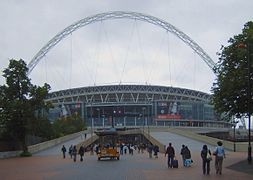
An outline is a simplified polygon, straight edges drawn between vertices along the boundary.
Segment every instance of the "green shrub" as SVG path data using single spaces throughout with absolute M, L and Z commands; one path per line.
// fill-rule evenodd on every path
M 29 152 L 28 151 L 20 153 L 20 157 L 31 157 L 33 155 Z

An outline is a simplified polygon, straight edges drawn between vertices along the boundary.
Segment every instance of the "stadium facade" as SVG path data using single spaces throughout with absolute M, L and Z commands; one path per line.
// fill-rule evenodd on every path
M 55 108 L 51 109 L 49 113 L 50 120 L 53 120 L 62 116 L 67 116 L 75 113 L 80 115 L 88 126 L 97 127 L 111 126 L 113 122 L 114 126 L 186 126 L 201 127 L 205 126 L 212 127 L 231 127 L 230 123 L 219 121 L 219 117 L 215 113 L 213 105 L 210 104 L 211 99 L 211 95 L 203 92 L 187 89 L 171 87 L 147 85 L 108 85 L 104 86 L 94 86 L 71 89 L 63 90 L 50 93 L 46 101 L 52 102 Z

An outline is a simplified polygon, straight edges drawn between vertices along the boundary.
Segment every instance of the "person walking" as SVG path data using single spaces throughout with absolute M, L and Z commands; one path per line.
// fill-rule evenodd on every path
M 158 158 L 158 156 L 159 148 L 156 144 L 153 149 L 154 153 L 154 157 L 157 158 Z
M 78 153 L 80 156 L 80 161 L 83 161 L 83 158 L 85 150 L 83 146 L 81 145 L 79 149 Z
M 124 144 L 122 143 L 120 143 L 120 154 L 123 155 L 123 150 Z
M 132 156 L 135 149 L 134 145 L 130 144 L 130 152 L 132 153 L 130 153 Z
M 222 168 L 223 160 L 225 157 L 225 151 L 222 145 L 224 144 L 220 141 L 218 141 L 217 144 L 218 145 L 215 149 L 214 153 L 213 153 L 215 156 L 215 164 L 216 174 L 220 174 L 221 176 L 222 172 Z
M 181 150 L 180 155 L 181 153 L 182 158 L 183 166 L 185 166 L 185 145 L 183 143 Z
M 210 165 L 211 157 L 211 153 L 207 146 L 208 145 L 203 145 L 203 147 L 201 151 L 202 165 L 202 169 L 204 176 L 205 174 L 209 175 L 210 173 Z
M 73 146 L 72 153 L 73 157 L 73 161 L 76 162 L 77 151 L 76 146 Z
M 69 153 L 71 160 L 72 158 L 72 156 L 73 146 L 72 144 L 69 148 Z
M 165 154 L 165 158 L 167 154 L 168 155 L 168 159 L 167 164 L 168 164 L 168 168 L 172 168 L 173 166 L 173 162 L 175 155 L 175 151 L 171 143 L 170 142 L 167 148 Z
M 124 155 L 125 154 L 127 154 L 127 150 L 128 148 L 126 144 L 123 146 Z
M 66 155 L 66 147 L 63 145 L 61 149 L 61 150 L 63 154 L 63 158 L 65 159 Z
M 185 162 L 184 160 L 185 167 L 189 167 L 191 165 L 192 161 L 191 157 L 191 153 L 188 147 L 186 145 L 185 147 L 184 154 Z
M 148 145 L 147 150 L 149 154 L 149 158 L 152 158 L 153 145 L 151 143 L 149 144 Z

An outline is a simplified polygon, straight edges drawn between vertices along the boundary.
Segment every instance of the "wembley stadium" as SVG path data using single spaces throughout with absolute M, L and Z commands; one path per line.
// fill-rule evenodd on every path
M 178 75 L 186 77 L 182 82 L 204 85 L 208 80 L 199 75 L 198 77 L 202 78 L 200 83 L 196 82 L 195 73 L 206 73 L 214 68 L 215 64 L 208 54 L 194 41 L 187 35 L 168 22 L 156 17 L 136 12 L 114 11 L 94 15 L 82 19 L 72 24 L 61 31 L 43 46 L 33 58 L 28 65 L 29 75 L 42 59 L 44 59 L 44 65 L 41 64 L 36 70 L 33 75 L 41 82 L 41 74 L 45 74 L 45 81 L 50 84 L 54 84 L 58 90 L 55 90 L 49 94 L 47 101 L 51 102 L 54 106 L 49 112 L 49 119 L 52 121 L 60 117 L 78 114 L 85 121 L 86 125 L 91 127 L 120 126 L 124 127 L 129 126 L 181 126 L 204 127 L 232 127 L 233 124 L 222 121 L 220 117 L 215 113 L 213 105 L 211 105 L 211 95 L 192 88 L 179 88 L 181 85 L 174 85 L 171 80 L 172 75 L 175 76 L 173 83 L 178 81 L 176 74 L 173 70 L 178 70 Z M 188 55 L 184 58 L 177 57 L 173 67 L 171 66 L 170 59 L 170 52 L 167 48 L 163 53 L 159 51 L 153 54 L 147 54 L 152 51 L 147 50 L 145 55 L 152 60 L 144 62 L 144 52 L 140 53 L 143 56 L 132 56 L 131 62 L 127 62 L 131 44 L 121 49 L 128 51 L 118 56 L 113 56 L 111 50 L 114 48 L 116 52 L 121 52 L 118 48 L 118 44 L 115 46 L 106 39 L 106 43 L 100 45 L 103 47 L 107 45 L 110 50 L 105 50 L 103 58 L 99 59 L 99 52 L 103 50 L 98 42 L 94 47 L 88 42 L 87 46 L 81 46 L 81 53 L 77 50 L 73 52 L 75 43 L 72 33 L 82 28 L 97 22 L 113 20 L 123 19 L 142 22 L 159 27 L 164 31 L 165 30 L 168 41 L 164 46 L 169 48 L 169 43 L 168 32 L 174 35 L 179 40 L 190 48 L 194 52 L 193 59 Z M 65 47 L 71 47 L 59 51 L 60 57 L 47 53 L 68 35 L 70 38 L 70 44 Z M 128 78 L 136 80 L 141 67 L 150 75 L 144 78 L 146 86 L 139 83 L 132 85 L 128 85 Z M 198 68 L 195 58 L 195 54 L 206 63 L 206 67 Z M 160 78 L 166 81 L 165 85 L 148 85 L 153 77 L 154 79 L 154 83 L 159 84 Z M 139 49 L 144 49 L 139 41 L 137 46 L 131 50 L 135 52 Z M 97 86 L 98 82 L 102 84 L 109 82 L 119 82 L 112 85 L 105 85 Z M 141 30 L 134 24 L 132 31 L 137 31 Z M 166 72 L 162 75 L 154 78 L 162 70 Z M 141 40 L 140 34 L 136 32 L 138 41 Z M 49 58 L 54 65 L 47 65 Z M 169 64 L 158 64 L 159 60 Z M 79 80 L 74 86 L 72 80 Z M 182 64 L 176 64 L 179 60 L 183 60 Z M 90 82 L 88 86 L 81 83 Z M 171 38 L 173 44 L 178 43 Z M 98 79 L 97 74 L 100 74 L 100 82 Z M 95 58 L 91 58 L 93 54 L 94 50 Z M 118 36 L 113 39 L 117 39 L 123 36 Z M 104 35 L 98 33 L 100 38 Z M 155 38 L 146 43 L 153 42 Z M 105 27 L 100 23 L 100 28 Z M 181 49 L 175 48 L 180 50 L 179 54 L 182 54 Z M 41 72 L 40 71 L 45 67 L 45 71 Z M 151 31 L 153 35 L 157 31 Z M 167 79 L 170 79 L 170 83 L 167 83 Z M 161 47 L 160 41 L 157 46 Z M 190 59 L 195 62 L 189 63 Z M 128 69 L 125 65 L 129 63 Z M 189 69 L 187 71 L 183 70 L 185 68 Z M 191 80 L 188 76 L 193 76 Z M 76 39 L 80 40 L 79 35 Z M 69 51 L 69 54 L 63 54 Z M 161 53 L 161 57 L 157 55 Z M 137 59 L 139 63 L 137 67 Z M 153 72 L 155 68 L 157 71 Z
M 63 90 L 50 93 L 47 100 L 53 103 L 55 108 L 51 109 L 49 115 L 50 119 L 54 119 L 58 117 L 71 115 L 75 113 L 80 115 L 85 121 L 86 125 L 96 127 L 103 127 L 112 125 L 125 127 L 130 126 L 181 126 L 204 127 L 231 127 L 230 123 L 219 121 L 219 117 L 215 113 L 213 105 L 210 105 L 211 95 L 203 92 L 187 89 L 171 87 L 146 85 L 109 85 L 105 86 L 94 86 Z

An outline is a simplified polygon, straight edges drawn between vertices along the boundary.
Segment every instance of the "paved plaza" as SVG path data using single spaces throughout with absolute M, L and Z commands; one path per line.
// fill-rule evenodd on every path
M 185 179 L 189 180 L 206 179 L 221 179 L 236 180 L 240 179 L 247 180 L 253 179 L 252 173 L 244 173 L 237 170 L 231 170 L 230 166 L 246 159 L 248 153 L 232 152 L 227 151 L 227 157 L 224 161 L 223 175 L 216 175 L 214 169 L 214 161 L 211 162 L 211 174 L 208 176 L 202 174 L 200 152 L 203 145 L 202 143 L 180 136 L 165 132 L 152 132 L 151 135 L 164 144 L 172 142 L 176 150 L 177 159 L 179 160 L 179 169 L 167 169 L 167 160 L 164 156 L 164 154 L 159 154 L 159 159 L 152 158 L 151 160 L 146 152 L 142 154 L 135 151 L 133 156 L 128 154 L 121 156 L 119 161 L 115 160 L 111 161 L 108 160 L 98 161 L 96 155 L 90 155 L 90 153 L 86 153 L 83 162 L 79 162 L 79 156 L 77 162 L 73 162 L 68 155 L 66 159 L 62 158 L 60 150 L 62 144 L 41 152 L 34 154 L 33 157 L 21 158 L 20 157 L 0 160 L 0 174 L 2 180 L 41 180 L 53 180 L 57 179 L 66 180 L 70 179 L 73 180 L 77 179 L 98 180 L 102 179 L 105 180 L 146 180 Z M 187 168 L 183 167 L 180 154 L 179 154 L 182 143 L 188 146 L 192 152 L 192 158 L 194 162 L 191 167 Z M 68 148 L 72 143 L 73 145 L 84 140 L 80 137 L 64 143 Z M 208 146 L 212 149 L 215 147 Z M 253 168 L 251 164 L 252 172 Z

